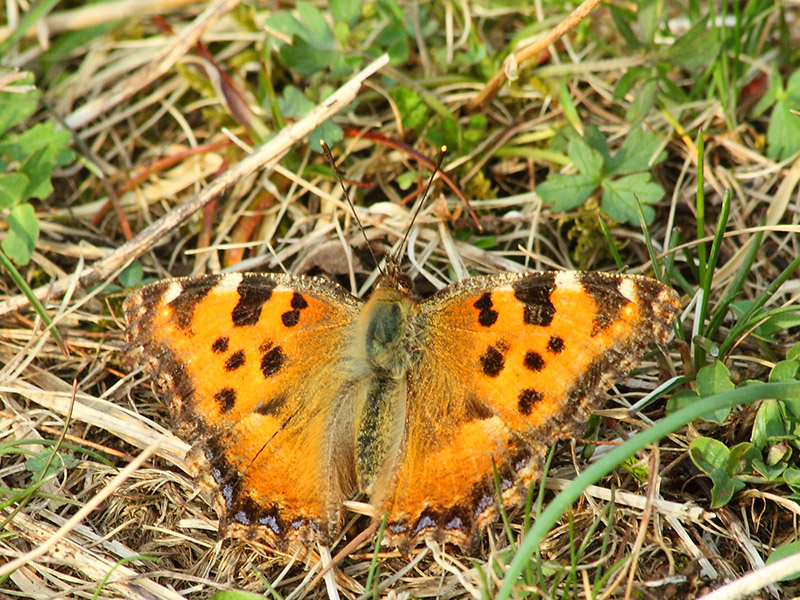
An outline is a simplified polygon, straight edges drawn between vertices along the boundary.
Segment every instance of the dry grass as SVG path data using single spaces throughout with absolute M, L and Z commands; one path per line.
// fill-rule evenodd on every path
M 362 296 L 376 275 L 350 212 L 320 155 L 300 140 L 318 121 L 287 115 L 310 129 L 294 129 L 280 165 L 262 147 L 255 158 L 244 148 L 278 129 L 263 70 L 278 96 L 295 84 L 317 99 L 320 88 L 342 86 L 357 69 L 321 78 L 297 74 L 273 48 L 279 33 L 265 25 L 273 7 L 183 1 L 95 4 L 50 15 L 38 33 L 52 47 L 49 54 L 29 35 L 8 52 L 3 64 L 33 70 L 45 104 L 22 127 L 63 120 L 75 132 L 72 147 L 84 160 L 54 171 L 54 194 L 35 203 L 41 236 L 23 278 L 43 301 L 70 354 L 64 354 L 9 275 L 0 276 L 0 420 L 1 597 L 203 598 L 234 588 L 287 598 L 349 597 L 494 597 L 523 534 L 524 509 L 488 530 L 472 556 L 430 545 L 411 558 L 384 550 L 376 555 L 370 539 L 339 563 L 324 583 L 309 587 L 321 564 L 316 548 L 308 557 L 283 555 L 256 543 L 217 538 L 215 513 L 186 470 L 187 444 L 171 434 L 167 410 L 142 373 L 125 365 L 120 272 L 135 258 L 146 279 L 235 269 L 324 274 Z M 483 132 L 444 159 L 453 187 L 436 183 L 414 229 L 406 264 L 422 295 L 465 275 L 553 268 L 614 269 L 613 255 L 599 226 L 596 198 L 578 209 L 558 213 L 539 201 L 536 186 L 567 161 L 562 131 L 575 124 L 596 125 L 614 152 L 628 138 L 639 87 L 617 99 L 613 93 L 627 71 L 652 66 L 646 53 L 627 51 L 605 5 L 550 49 L 541 66 L 523 65 L 516 80 L 478 113 L 487 117 Z M 632 414 L 627 408 L 674 375 L 692 389 L 699 348 L 724 345 L 737 321 L 729 314 L 712 340 L 695 340 L 698 245 L 711 245 L 726 188 L 733 192 L 717 268 L 708 277 L 710 319 L 740 271 L 749 270 L 740 298 L 757 299 L 800 254 L 797 155 L 781 162 L 768 156 L 763 139 L 767 121 L 744 110 L 731 113 L 709 83 L 684 104 L 655 103 L 642 118 L 660 141 L 667 158 L 652 171 L 666 192 L 645 235 L 637 226 L 611 222 L 611 237 L 629 272 L 652 272 L 646 241 L 652 241 L 685 305 L 680 339 L 618 386 L 602 415 L 595 456 L 664 417 L 663 400 Z M 689 598 L 760 568 L 775 548 L 797 540 L 800 508 L 786 483 L 752 479 L 726 506 L 710 511 L 710 483 L 688 457 L 689 443 L 702 434 L 731 446 L 750 439 L 757 407 L 741 405 L 722 424 L 699 420 L 667 436 L 586 490 L 540 544 L 541 563 L 533 562 L 514 592 L 517 597 Z M 398 142 L 433 158 L 448 114 L 462 137 L 475 125 L 462 109 L 501 64 L 479 57 L 552 29 L 568 14 L 559 11 L 537 26 L 535 7 L 522 12 L 468 3 L 435 5 L 401 3 L 408 18 L 410 55 L 353 89 L 356 103 L 332 114 L 345 135 L 333 148 L 347 181 L 374 183 L 358 193 L 358 214 L 376 251 L 392 245 L 409 226 L 408 203 L 417 199 L 431 168 Z M 797 338 L 796 325 L 767 339 L 750 330 L 736 339 L 724 359 L 734 382 L 764 381 Z M 581 442 L 559 444 L 542 498 L 546 504 L 588 465 Z M 781 27 L 795 46 L 800 36 L 791 17 L 772 12 L 749 59 L 769 76 Z M 698 236 L 697 131 L 706 131 L 704 224 Z M 797 306 L 799 271 L 794 271 L 767 307 Z M 762 597 L 787 598 L 800 592 L 797 581 L 769 580 Z M 399 88 L 416 92 L 427 113 L 419 128 L 408 125 L 415 106 L 397 96 Z M 661 64 L 677 87 L 692 88 L 692 72 Z M 466 196 L 484 228 L 478 231 L 453 188 Z M 368 10 L 359 22 L 385 27 L 387 15 Z M 57 443 L 49 475 L 35 462 Z M 765 232 L 752 264 L 746 261 L 759 232 Z M 396 179 L 416 170 L 406 189 Z M 365 525 L 354 516 L 350 536 Z M 462 38 L 465 14 L 473 29 Z

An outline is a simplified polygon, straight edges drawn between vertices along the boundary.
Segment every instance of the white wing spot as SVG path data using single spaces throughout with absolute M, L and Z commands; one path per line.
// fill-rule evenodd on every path
M 629 277 L 621 279 L 618 288 L 620 293 L 628 300 L 635 303 L 638 299 L 638 295 L 636 291 L 636 287 L 633 279 Z
M 183 292 L 184 288 L 183 284 L 178 281 L 172 281 L 168 287 L 167 287 L 162 295 L 161 299 L 163 304 L 168 304 L 176 298 Z
M 556 274 L 555 281 L 555 287 L 560 290 L 578 292 L 582 291 L 582 286 L 579 278 L 575 272 L 571 271 L 561 271 Z

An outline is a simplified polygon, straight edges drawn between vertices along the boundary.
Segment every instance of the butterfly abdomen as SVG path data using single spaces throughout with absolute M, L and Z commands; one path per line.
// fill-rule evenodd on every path
M 414 332 L 412 324 L 415 317 L 415 304 L 405 291 L 389 287 L 383 287 L 376 290 L 364 306 L 358 324 L 354 329 L 348 359 L 351 363 L 352 387 L 357 390 L 355 440 L 356 471 L 360 490 L 368 494 L 373 492 L 381 475 L 397 456 L 404 431 L 406 412 L 406 374 L 411 364 Z

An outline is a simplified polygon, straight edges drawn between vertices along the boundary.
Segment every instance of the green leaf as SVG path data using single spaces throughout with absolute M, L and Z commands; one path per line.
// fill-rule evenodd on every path
M 781 310 L 768 316 L 764 309 L 760 309 L 751 315 L 750 322 L 755 323 L 760 321 L 755 331 L 757 335 L 769 340 L 774 340 L 775 334 L 782 332 L 792 327 L 800 325 L 800 313 L 796 309 L 792 310 Z M 731 303 L 730 307 L 735 312 L 736 316 L 740 318 L 748 314 L 755 302 L 751 300 L 743 300 Z
M 306 115 L 309 111 L 313 109 L 315 105 L 295 86 L 289 85 L 284 88 L 283 93 L 277 100 L 280 112 L 283 117 L 294 118 L 298 118 Z
M 35 112 L 39 98 L 39 92 L 35 88 L 29 91 L 13 93 L 4 91 L 0 93 L 0 136 L 13 127 L 25 121 Z M 34 84 L 34 79 L 32 74 L 26 73 L 24 77 L 8 86 L 8 89 L 23 89 L 27 86 L 31 88 Z
M 753 446 L 750 442 L 742 442 L 731 448 L 730 448 L 728 457 L 724 469 L 730 476 L 735 476 L 743 472 L 749 472 L 751 469 L 750 465 L 751 457 L 757 457 L 758 453 L 752 454 Z
M 770 372 L 768 381 L 773 382 L 790 382 L 798 380 L 798 372 L 800 369 L 800 361 L 796 360 L 786 360 L 776 363 Z
M 643 67 L 634 67 L 628 69 L 617 82 L 613 95 L 614 99 L 621 100 L 632 89 L 633 85 L 646 78 L 650 75 L 650 70 Z
M 350 25 L 352 25 L 361 16 L 362 0 L 333 0 L 329 3 L 329 7 L 334 20 L 338 22 L 345 22 Z
M 667 62 L 689 70 L 701 70 L 716 60 L 722 46 L 719 31 L 716 27 L 707 28 L 708 21 L 707 16 L 699 20 L 664 53 L 663 57 Z
M 0 209 L 9 209 L 15 206 L 27 198 L 25 191 L 29 185 L 30 181 L 26 175 L 19 173 L 10 173 L 8 174 L 0 174 Z
M 751 433 L 751 440 L 755 447 L 762 451 L 768 450 L 769 446 L 776 440 L 782 438 L 787 434 L 784 422 L 784 416 L 779 403 L 777 400 L 769 399 L 763 401 L 758 408 Z M 768 464 L 774 465 L 775 463 L 768 462 Z
M 598 187 L 598 181 L 594 178 L 580 174 L 567 175 L 556 173 L 550 175 L 546 181 L 539 185 L 536 191 L 543 202 L 552 205 L 553 210 L 560 211 L 569 210 L 582 205 Z
M 141 284 L 143 279 L 143 268 L 141 264 L 138 260 L 134 260 L 119 274 L 118 278 L 120 283 L 123 288 L 130 288 Z
M 634 12 L 609 3 L 608 8 L 610 9 L 612 18 L 620 34 L 625 41 L 627 47 L 631 50 L 637 50 L 641 48 L 641 44 L 629 24 L 635 21 L 636 17 Z
M 307 30 L 299 20 L 293 15 L 287 11 L 278 11 L 270 16 L 265 22 L 267 29 L 276 31 L 288 37 L 293 37 L 304 38 L 307 34 Z M 283 47 L 286 43 L 276 38 L 276 45 Z
M 637 457 L 631 456 L 620 465 L 631 474 L 637 481 L 644 483 L 648 481 L 650 477 L 650 473 L 646 463 L 644 463 Z
M 327 143 L 329 147 L 334 145 L 344 138 L 344 133 L 341 127 L 335 123 L 332 119 L 328 119 L 312 130 L 307 139 L 313 141 L 323 139 Z M 315 143 L 311 143 L 310 146 L 315 152 L 322 152 L 321 147 Z
M 46 199 L 53 191 L 51 180 L 52 170 L 54 165 L 56 149 L 52 146 L 48 145 L 37 150 L 26 159 L 19 167 L 19 172 L 23 174 L 29 178 L 29 185 L 25 192 L 26 198 Z
M 651 163 L 652 158 L 662 142 L 658 137 L 649 130 L 643 130 L 637 127 L 631 130 L 622 146 L 606 166 L 609 173 L 622 174 L 649 170 L 653 164 L 663 161 L 666 157 L 666 152 L 662 150 Z
M 698 437 L 690 443 L 690 455 L 696 466 L 712 480 L 711 502 L 710 507 L 714 509 L 724 506 L 729 502 L 735 493 L 745 487 L 745 483 L 730 476 L 725 470 L 729 463 L 730 451 L 723 443 L 708 437 Z
M 709 397 L 715 394 L 731 390 L 735 388 L 734 384 L 730 380 L 730 373 L 726 366 L 720 361 L 716 361 L 711 364 L 704 367 L 698 372 L 697 379 L 697 391 L 701 398 Z M 730 413 L 730 408 L 707 414 L 703 419 L 718 423 L 723 423 Z
M 283 46 L 280 51 L 280 55 L 286 66 L 303 75 L 312 75 L 328 69 L 334 70 L 340 68 L 345 64 L 343 55 L 329 49 L 319 48 L 300 38 L 295 38 L 293 44 Z
M 71 140 L 70 133 L 65 130 L 55 131 L 55 123 L 39 123 L 19 135 L 10 135 L 0 141 L 0 153 L 20 163 L 37 150 L 49 145 L 59 150 L 66 148 Z
M 305 25 L 305 31 L 302 36 L 304 40 L 315 47 L 321 49 L 333 50 L 335 47 L 335 41 L 331 31 L 320 10 L 313 5 L 307 2 L 298 2 L 296 8 L 300 21 Z
M 767 133 L 768 147 L 768 156 L 773 159 L 786 159 L 800 149 L 800 116 L 794 113 L 800 109 L 800 69 L 788 79 L 786 89 L 782 89 L 779 79 L 775 81 L 775 96 L 776 100 L 771 114 Z M 780 74 L 775 73 L 772 78 L 779 78 Z
M 646 223 L 652 223 L 656 212 L 648 205 L 659 201 L 664 196 L 664 189 L 658 184 L 651 181 L 649 173 L 637 173 L 610 180 L 604 180 L 603 185 L 603 191 L 602 208 L 603 212 L 616 221 L 638 225 L 637 197 L 643 211 Z
M 768 466 L 773 467 L 780 465 L 787 465 L 792 455 L 792 449 L 786 441 L 780 441 L 770 446 L 766 454 L 766 460 L 764 461 Z
M 659 0 L 640 0 L 637 4 L 635 17 L 641 33 L 641 40 L 643 45 L 648 47 L 652 45 L 655 34 L 657 32 L 660 20 L 660 15 L 662 11 Z
M 581 119 L 573 100 L 572 95 L 568 86 L 566 78 L 563 78 L 559 86 L 558 96 L 559 104 L 562 109 L 564 116 L 573 128 L 577 131 L 582 131 L 583 129 Z
M 783 474 L 784 480 L 788 486 L 792 489 L 794 493 L 800 492 L 800 470 L 793 468 L 786 468 Z
M 634 99 L 626 114 L 626 118 L 632 122 L 640 122 L 644 115 L 648 115 L 651 110 L 662 95 L 660 88 L 662 80 L 656 77 L 652 77 L 642 82 L 634 97 Z
M 50 476 L 63 469 L 68 469 L 76 467 L 79 463 L 78 459 L 71 454 L 63 451 L 57 452 L 51 462 L 50 458 L 53 454 L 53 448 L 47 447 L 42 450 L 38 455 L 29 457 L 25 461 L 26 468 L 38 478 Z M 45 474 L 41 474 L 49 460 L 50 463 Z
M 701 397 L 705 397 L 731 390 L 735 387 L 730 378 L 730 372 L 724 364 L 720 361 L 714 361 L 713 363 L 702 368 L 697 375 L 697 389 L 698 393 Z
M 599 179 L 602 171 L 603 163 L 603 158 L 600 153 L 593 149 L 583 139 L 575 137 L 568 143 L 568 154 L 577 169 L 583 174 L 595 180 Z
M 277 98 L 278 107 L 283 117 L 294 118 L 302 117 L 316 106 L 309 100 L 305 96 L 297 87 L 289 85 L 285 87 L 282 95 Z M 312 142 L 308 145 L 314 152 L 322 152 L 321 148 L 317 142 L 322 138 L 330 146 L 343 139 L 343 130 L 331 120 L 326 120 L 309 133 L 303 140 Z
M 687 390 L 680 390 L 674 394 L 668 401 L 666 407 L 666 413 L 671 414 L 701 400 L 698 394 L 692 390 L 685 389 Z
M 401 20 L 397 19 L 389 22 L 377 36 L 371 48 L 379 53 L 385 52 L 389 54 L 390 58 L 390 65 L 397 66 L 403 64 L 408 58 L 410 54 L 409 45 L 409 36 L 403 25 Z
M 597 126 L 593 125 L 586 130 L 585 140 L 592 149 L 596 151 L 602 156 L 604 165 L 610 161 L 610 154 L 606 138 L 602 133 Z
M 781 463 L 774 466 L 768 466 L 764 461 L 759 458 L 755 458 L 751 464 L 752 468 L 760 475 L 769 481 L 774 482 L 779 479 L 786 469 L 786 463 Z
M 785 101 L 778 101 L 774 107 L 769 122 L 767 134 L 768 146 L 768 157 L 772 159 L 784 160 L 800 149 L 800 116 L 792 113 L 793 107 Z
M 426 104 L 422 101 L 420 95 L 416 92 L 407 88 L 400 87 L 393 96 L 399 112 L 403 126 L 408 129 L 417 130 L 423 126 L 429 119 L 430 110 Z
M 4 252 L 19 266 L 24 266 L 29 262 L 39 236 L 39 224 L 32 205 L 28 203 L 22 203 L 12 208 L 8 218 L 9 228 L 6 237 L 1 246 Z

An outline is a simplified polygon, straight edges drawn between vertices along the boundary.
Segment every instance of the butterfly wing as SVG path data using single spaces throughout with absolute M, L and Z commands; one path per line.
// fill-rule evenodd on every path
M 539 478 L 544 456 L 552 442 L 571 435 L 581 426 L 615 379 L 629 371 L 641 358 L 650 342 L 665 342 L 679 303 L 673 290 L 651 279 L 634 276 L 561 272 L 478 277 L 447 287 L 421 304 L 417 333 L 419 354 L 408 374 L 407 428 L 394 479 L 373 498 L 381 516 L 388 512 L 386 543 L 407 548 L 426 538 L 464 545 L 476 530 L 496 518 L 496 491 L 493 472 L 499 473 L 504 505 L 519 503 L 525 486 Z
M 317 279 L 274 274 L 237 274 L 168 280 L 146 286 L 130 296 L 124 306 L 128 327 L 129 354 L 156 376 L 166 392 L 181 433 L 193 441 L 197 468 L 217 491 L 222 533 L 265 538 L 281 548 L 293 540 L 329 539 L 339 529 L 342 502 L 353 494 L 352 424 L 340 395 L 343 383 L 339 365 L 350 326 L 359 313 L 361 302 L 333 283 Z

